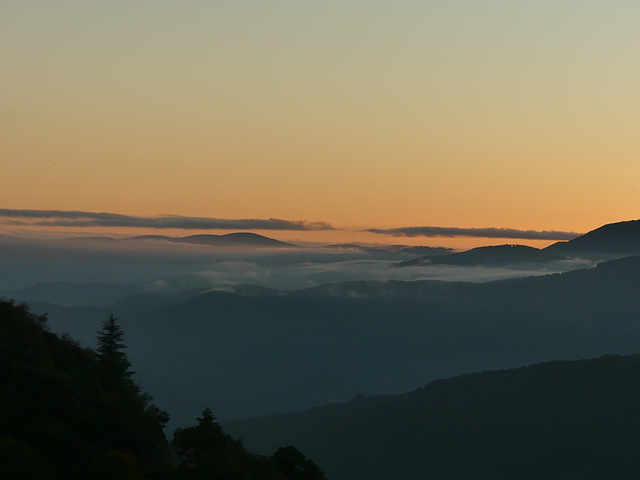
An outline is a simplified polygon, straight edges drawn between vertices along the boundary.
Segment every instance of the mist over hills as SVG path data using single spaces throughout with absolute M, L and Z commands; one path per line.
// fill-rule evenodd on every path
M 269 452 L 278 444 L 295 443 L 323 464 L 329 478 L 336 480 L 384 480 L 392 478 L 485 479 L 631 479 L 640 475 L 636 452 L 640 445 L 640 354 L 627 357 L 607 356 L 590 360 L 543 363 L 513 370 L 484 372 L 436 381 L 409 393 L 385 396 L 359 397 L 347 403 L 328 405 L 297 413 L 226 423 L 227 429 L 259 452 Z
M 530 271 L 513 265 L 512 258 L 562 258 L 564 253 L 520 247 L 496 247 L 431 258 L 435 259 L 481 257 L 503 262 L 499 255 L 512 256 L 503 266 L 421 265 L 393 268 L 393 264 L 416 257 L 399 251 L 372 254 L 358 250 L 288 248 L 235 250 L 167 242 L 106 242 L 117 246 L 106 248 L 99 242 L 23 242 L 1 239 L 0 260 L 6 284 L 16 284 L 26 278 L 53 278 L 67 275 L 72 279 L 4 290 L 5 295 L 28 301 L 38 313 L 49 313 L 50 323 L 57 332 L 70 332 L 87 346 L 93 344 L 95 331 L 112 310 L 121 320 L 138 374 L 163 408 L 173 411 L 173 426 L 183 425 L 201 411 L 203 399 L 223 419 L 288 412 L 328 402 L 344 401 L 359 393 L 370 395 L 408 391 L 431 380 L 478 370 L 515 367 L 539 361 L 590 357 L 609 353 L 634 354 L 640 341 L 640 298 L 640 259 L 635 256 L 597 264 L 597 260 L 540 261 Z M 493 275 L 524 277 L 484 283 L 435 281 L 431 278 L 487 280 Z M 613 244 L 601 250 L 615 250 L 615 237 L 608 237 Z M 573 269 L 563 274 L 548 274 Z
M 347 243 L 335 244 L 325 245 L 324 248 L 336 249 L 357 250 L 363 251 L 368 253 L 377 254 L 392 252 L 397 253 L 403 253 L 413 255 L 435 256 L 442 255 L 446 255 L 452 253 L 454 249 L 442 247 L 416 246 L 396 245 L 365 246 L 357 244 Z
M 584 260 L 554 265 L 539 264 L 529 269 L 514 269 L 507 266 L 486 269 L 448 266 L 393 268 L 395 263 L 417 257 L 403 249 L 366 251 L 352 249 L 308 248 L 231 248 L 160 241 L 137 241 L 81 239 L 43 240 L 0 239 L 0 271 L 7 273 L 0 276 L 0 294 L 25 301 L 43 301 L 72 306 L 90 305 L 93 297 L 101 306 L 116 290 L 108 285 L 127 284 L 131 294 L 139 290 L 160 292 L 162 283 L 176 284 L 174 291 L 180 287 L 175 279 L 197 276 L 197 281 L 181 288 L 222 287 L 239 284 L 252 284 L 275 289 L 294 290 L 334 282 L 368 279 L 375 280 L 416 280 L 428 278 L 480 281 L 569 270 L 586 266 Z M 92 294 L 89 287 L 82 288 L 86 295 L 80 295 L 73 289 L 81 284 L 92 284 Z M 50 294 L 56 289 L 60 295 L 57 299 Z M 97 291 L 104 285 L 104 292 Z M 56 288 L 52 283 L 61 283 Z
M 373 255 L 362 251 L 319 248 L 265 248 L 243 247 L 232 248 L 161 241 L 136 241 L 77 238 L 53 239 L 24 239 L 12 237 L 0 237 L 0 292 L 13 292 L 42 283 L 65 282 L 71 283 L 114 284 L 121 283 L 132 284 L 154 282 L 158 280 L 195 275 L 208 279 L 206 284 L 196 287 L 244 283 L 254 283 L 276 288 L 295 289 L 330 281 L 366 278 L 385 278 L 388 264 L 413 257 L 412 255 L 394 252 L 384 252 Z M 22 300 L 49 300 L 31 296 L 18 296 Z M 414 274 L 396 273 L 396 276 L 410 277 Z M 69 297 L 76 295 L 69 290 Z M 69 303 L 60 298 L 58 302 Z
M 222 420 L 297 410 L 328 402 L 344 401 L 361 392 L 367 395 L 407 391 L 432 380 L 467 372 L 500 368 L 510 368 L 547 360 L 586 358 L 609 353 L 634 354 L 640 343 L 640 256 L 602 263 L 594 268 L 560 274 L 485 283 L 437 282 L 345 282 L 292 292 L 254 289 L 249 293 L 226 291 L 193 292 L 188 298 L 142 299 L 114 310 L 126 331 L 130 354 L 139 374 L 162 408 L 174 411 L 174 426 L 197 414 L 204 398 Z M 69 308 L 33 303 L 37 313 L 48 312 L 51 326 L 58 332 L 69 332 L 90 345 L 97 325 L 109 313 L 107 308 Z

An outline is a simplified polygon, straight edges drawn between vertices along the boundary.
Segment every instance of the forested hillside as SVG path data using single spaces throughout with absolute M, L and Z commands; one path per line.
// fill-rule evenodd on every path
M 192 479 L 201 478 L 224 479 L 299 479 L 320 480 L 324 478 L 322 471 L 293 447 L 280 448 L 272 457 L 255 456 L 244 449 L 241 442 L 234 440 L 224 432 L 209 409 L 205 409 L 196 426 L 178 430 L 169 445 L 162 429 L 169 416 L 157 408 L 135 382 L 125 349 L 124 333 L 113 316 L 104 321 L 102 330 L 97 333 L 98 347 L 96 351 L 82 348 L 67 335 L 60 338 L 47 330 L 46 317 L 31 314 L 26 306 L 0 300 L 0 446 L 0 472 L 3 479 Z

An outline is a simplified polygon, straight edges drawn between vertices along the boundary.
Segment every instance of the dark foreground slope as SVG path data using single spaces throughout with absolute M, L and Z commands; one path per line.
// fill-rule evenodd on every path
M 205 409 L 196 426 L 177 430 L 169 446 L 162 430 L 168 416 L 150 403 L 151 397 L 141 391 L 131 379 L 130 365 L 122 349 L 120 329 L 112 316 L 101 331 L 101 348 L 96 352 L 81 348 L 68 337 L 61 338 L 47 331 L 45 318 L 31 314 L 26 308 L 0 299 L 0 478 L 15 480 L 73 479 L 110 480 L 186 480 L 205 479 L 232 480 L 240 479 L 263 480 L 326 480 L 323 471 L 292 446 L 280 448 L 269 458 L 248 452 L 239 441 L 233 439 L 218 425 L 210 409 Z
M 103 478 L 114 464 L 128 465 L 127 472 L 160 472 L 168 463 L 168 453 L 165 436 L 162 429 L 167 416 L 149 402 L 150 398 L 141 392 L 130 379 L 108 363 L 98 361 L 94 352 L 81 348 L 68 337 L 60 338 L 44 329 L 46 319 L 30 314 L 25 306 L 15 306 L 10 302 L 0 301 L 0 427 L 0 470 L 9 478 L 63 478 L 68 479 Z
M 590 360 L 544 363 L 508 371 L 493 371 L 441 380 L 407 394 L 356 399 L 348 403 L 329 405 L 298 413 L 229 423 L 227 427 L 233 434 L 241 436 L 247 445 L 262 450 L 271 450 L 275 444 L 294 442 L 323 464 L 330 478 L 337 480 L 383 480 L 395 478 L 454 479 L 541 479 L 640 479 L 640 462 L 636 453 L 640 450 L 640 355 L 626 357 L 608 356 Z

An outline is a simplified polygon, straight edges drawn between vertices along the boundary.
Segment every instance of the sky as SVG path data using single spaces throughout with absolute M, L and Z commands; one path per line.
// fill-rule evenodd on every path
M 639 218 L 640 121 L 640 3 L 630 0 L 450 1 L 211 1 L 1 1 L 0 6 L 0 167 L 0 209 L 104 213 L 143 218 L 166 216 L 231 220 L 279 220 L 330 224 L 333 229 L 251 230 L 285 240 L 353 241 L 458 246 L 503 243 L 549 244 L 552 240 L 406 236 L 372 232 L 423 226 L 468 229 L 499 228 L 530 231 L 586 232 L 603 224 Z M 221 228 L 197 230 L 120 227 L 24 225 L 25 218 L 0 217 L 1 232 L 127 232 L 180 234 L 229 232 Z

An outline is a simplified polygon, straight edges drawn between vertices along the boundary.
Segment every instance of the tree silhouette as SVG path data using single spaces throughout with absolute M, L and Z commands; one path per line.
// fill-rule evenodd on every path
M 201 417 L 197 418 L 198 422 L 196 426 L 183 429 L 177 429 L 171 444 L 179 462 L 178 469 L 188 478 L 198 478 L 217 479 L 236 478 L 243 470 L 243 459 L 249 455 L 243 448 L 241 443 L 225 433 L 221 426 L 217 422 L 210 408 L 206 408 L 202 413 Z
M 110 312 L 108 320 L 104 321 L 102 325 L 102 329 L 98 332 L 96 337 L 98 346 L 97 350 L 98 358 L 105 363 L 115 368 L 125 377 L 130 378 L 134 372 L 130 370 L 131 364 L 124 350 L 127 346 L 123 343 L 124 337 L 124 333 L 121 327 L 118 323 L 112 312 Z
M 198 428 L 205 430 L 214 429 L 217 425 L 216 419 L 212 411 L 208 406 L 202 411 L 202 417 L 197 417 L 198 423 Z

